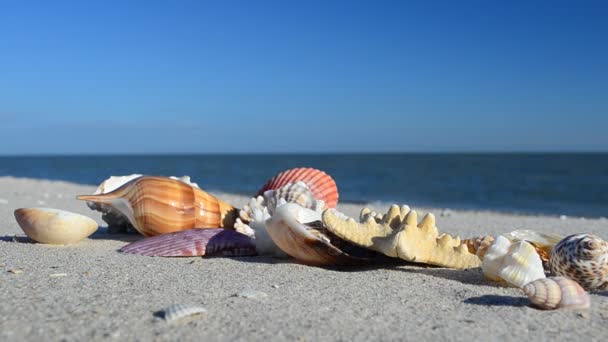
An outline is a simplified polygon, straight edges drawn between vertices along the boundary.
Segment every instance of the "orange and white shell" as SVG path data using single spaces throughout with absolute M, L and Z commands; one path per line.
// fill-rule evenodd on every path
M 565 277 L 550 277 L 536 280 L 527 284 L 523 287 L 523 291 L 528 297 L 533 305 L 539 308 L 547 310 L 558 309 L 586 309 L 590 307 L 590 297 L 578 283 Z
M 178 180 L 165 177 L 142 176 L 134 179 L 124 184 L 111 192 L 103 194 L 78 196 L 78 199 L 109 205 L 127 217 L 136 230 L 145 236 L 152 236 L 194 228 L 232 228 L 238 214 L 237 209 L 200 189 Z
M 279 173 L 267 181 L 257 193 L 256 196 L 263 195 L 266 191 L 278 189 L 289 183 L 295 184 L 296 182 L 301 181 L 305 183 L 317 199 L 324 201 L 326 206 L 329 208 L 335 208 L 338 202 L 339 195 L 336 183 L 331 176 L 324 172 L 313 168 L 293 168 Z

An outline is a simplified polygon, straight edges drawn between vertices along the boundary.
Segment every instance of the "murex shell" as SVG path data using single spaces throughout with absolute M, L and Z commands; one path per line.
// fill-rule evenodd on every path
M 209 228 L 232 227 L 238 215 L 237 209 L 200 189 L 178 180 L 165 177 L 144 176 L 133 179 L 109 193 L 93 195 L 80 195 L 77 199 L 108 205 L 117 210 L 127 217 L 136 230 L 145 236 L 151 236 L 195 228 Z
M 264 194 L 266 191 L 279 189 L 289 183 L 295 184 L 296 182 L 301 181 L 305 183 L 314 195 L 314 197 L 325 202 L 325 205 L 329 208 L 333 208 L 337 206 L 339 195 L 337 186 L 333 178 L 324 172 L 313 168 L 294 168 L 279 173 L 267 181 L 257 193 L 256 197 Z
M 384 254 L 390 257 L 397 257 L 408 261 L 461 269 L 481 266 L 480 258 L 469 251 L 467 245 L 458 237 L 454 238 L 446 234 L 439 235 L 434 215 L 430 213 L 426 215 L 418 222 L 417 213 L 406 206 L 392 205 L 386 215 L 379 215 L 367 208 L 361 211 L 359 223 L 333 209 L 325 210 L 322 217 L 323 223 L 331 233 L 349 242 Z
M 85 216 L 66 211 L 48 208 L 22 208 L 15 210 L 14 214 L 17 221 L 22 230 L 32 239 L 40 243 L 55 244 L 73 244 L 89 236 L 97 230 L 98 226 L 94 220 Z
M 111 231 L 119 232 L 122 231 L 126 232 L 130 228 L 134 228 L 127 217 L 110 205 L 93 202 L 87 202 L 87 206 L 92 209 L 102 213 L 102 220 L 106 222 Z M 95 195 L 108 193 L 118 188 L 128 182 L 136 178 L 142 177 L 142 174 L 130 174 L 132 175 L 118 176 L 112 176 L 102 182 L 93 194 Z M 177 177 L 171 176 L 170 178 L 184 182 L 196 188 L 200 188 L 197 184 L 190 181 L 190 177 L 188 176 Z
M 566 277 L 550 277 L 536 280 L 527 284 L 523 288 L 524 293 L 528 296 L 532 304 L 537 307 L 547 310 L 558 309 L 586 309 L 590 307 L 590 297 L 578 283 Z
M 558 275 L 567 277 L 575 281 L 587 290 L 603 290 L 608 289 L 608 243 L 600 238 L 596 236 L 588 234 L 577 234 L 566 237 L 555 246 L 551 255 L 550 264 L 551 273 Z
M 494 281 L 503 282 L 520 288 L 530 282 L 538 279 L 545 278 L 542 262 L 536 250 L 530 243 L 523 241 L 512 243 L 507 237 L 500 235 L 496 239 L 488 249 L 483 259 L 482 266 L 482 271 L 487 278 Z

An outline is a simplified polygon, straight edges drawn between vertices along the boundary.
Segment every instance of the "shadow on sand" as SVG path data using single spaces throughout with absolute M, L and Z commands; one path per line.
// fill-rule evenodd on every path
M 524 307 L 529 306 L 530 303 L 528 299 L 524 297 L 505 296 L 495 295 L 484 295 L 482 296 L 474 297 L 464 300 L 464 304 L 469 304 L 485 306 L 501 306 Z

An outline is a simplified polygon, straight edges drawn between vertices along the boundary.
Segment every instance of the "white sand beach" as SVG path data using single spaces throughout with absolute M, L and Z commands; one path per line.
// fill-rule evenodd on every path
M 281 340 L 313 341 L 320 340 L 431 340 L 477 341 L 499 340 L 522 341 L 563 340 L 608 341 L 608 292 L 591 293 L 591 310 L 579 311 L 542 311 L 529 306 L 528 300 L 519 289 L 500 287 L 484 278 L 480 269 L 455 270 L 410 264 L 332 268 L 309 267 L 293 261 L 261 257 L 231 258 L 158 258 L 124 254 L 116 251 L 128 242 L 141 238 L 135 234 L 108 234 L 100 213 L 90 210 L 84 202 L 75 199 L 75 195 L 92 193 L 96 187 L 55 181 L 0 177 L 0 341 L 150 340 L 213 341 L 238 340 L 250 341 Z M 406 203 L 421 213 L 431 210 L 435 213 L 439 230 L 463 237 L 510 232 L 516 229 L 532 229 L 566 235 L 587 231 L 608 239 L 608 220 L 550 216 L 521 215 L 479 211 L 444 211 L 440 208 L 420 208 L 414 203 Z M 71 246 L 53 246 L 27 242 L 13 215 L 14 209 L 35 206 L 52 207 L 87 215 L 99 223 L 100 229 L 90 238 Z M 177 303 L 201 305 L 207 309 L 208 315 L 171 325 L 154 313 Z M 236 206 L 242 206 L 248 199 L 247 195 L 215 194 Z M 340 203 L 339 210 L 356 217 L 363 205 Z M 234 296 L 244 290 L 260 291 L 268 295 L 264 298 L 250 299 Z M 384 212 L 388 207 L 374 206 L 374 210 Z

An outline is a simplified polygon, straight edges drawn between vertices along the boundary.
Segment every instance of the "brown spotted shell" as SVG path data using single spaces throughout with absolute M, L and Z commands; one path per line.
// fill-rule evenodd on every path
M 575 234 L 567 237 L 560 241 L 554 248 L 551 254 L 550 263 L 550 269 L 553 274 L 567 277 L 575 281 L 587 290 L 601 290 L 608 289 L 608 243 L 600 238 L 596 236 L 588 234 Z
M 325 202 L 325 205 L 329 208 L 335 208 L 338 202 L 339 195 L 336 183 L 331 176 L 324 172 L 313 168 L 293 168 L 279 173 L 267 181 L 257 193 L 255 197 L 262 195 L 269 190 L 275 190 L 280 188 L 289 183 L 294 183 L 301 181 L 305 183 L 316 198 Z

